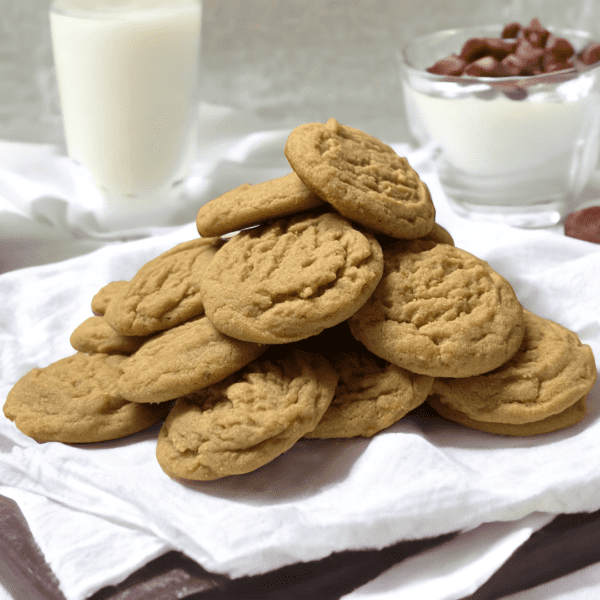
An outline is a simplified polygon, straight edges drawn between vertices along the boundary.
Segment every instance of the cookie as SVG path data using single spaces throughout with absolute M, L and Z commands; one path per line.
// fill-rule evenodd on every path
M 463 379 L 437 379 L 434 384 L 434 390 L 447 405 L 474 420 L 507 424 L 520 424 L 541 420 L 551 415 L 561 413 L 587 394 L 595 383 L 597 376 L 595 361 L 591 348 L 581 343 L 577 334 L 558 324 L 524 310 L 525 331 L 522 343 L 518 351 L 509 361 L 489 373 Z
M 290 133 L 285 146 L 285 154 L 292 168 L 308 188 L 346 217 L 374 231 L 402 239 L 414 239 L 426 235 L 434 225 L 435 209 L 428 189 L 405 158 L 398 156 L 392 148 L 379 140 L 357 129 L 341 125 L 333 118 L 325 123 L 309 123 L 298 126 Z
M 427 404 L 442 417 L 470 428 L 489 433 L 508 436 L 531 436 L 554 432 L 574 425 L 582 421 L 586 415 L 585 397 L 580 399 L 563 411 L 549 416 L 540 420 L 519 424 L 512 424 L 482 421 L 478 421 L 455 409 L 450 405 L 442 401 L 436 393 L 427 398 Z
M 294 172 L 285 176 L 254 185 L 244 184 L 203 205 L 197 213 L 196 224 L 201 237 L 217 236 L 243 229 L 268 221 L 317 208 L 326 204 L 319 197 L 306 187 Z
M 112 298 L 116 295 L 127 285 L 127 281 L 120 280 L 108 283 L 108 284 L 100 289 L 92 298 L 91 305 L 92 310 L 95 316 L 103 316 Z
M 119 366 L 126 357 L 115 355 L 78 353 L 43 368 L 35 368 L 18 381 L 9 393 L 4 408 L 4 414 L 26 435 L 40 442 L 53 441 L 68 443 L 87 443 L 111 440 L 127 436 L 147 428 L 162 420 L 168 412 L 169 405 L 147 406 L 128 402 L 117 391 L 117 381 L 120 375 Z
M 510 284 L 484 261 L 461 249 L 449 245 L 420 240 L 409 242 L 397 242 L 384 249 L 385 270 L 380 284 L 364 306 L 348 320 L 353 335 L 375 354 L 410 371 L 436 377 L 464 377 L 484 373 L 501 365 L 513 356 L 520 346 L 523 336 L 523 311 Z
M 286 451 L 307 432 L 313 429 L 331 402 L 337 382 L 337 375 L 326 359 L 319 355 L 292 348 L 278 347 L 221 382 L 203 389 L 184 398 L 178 399 L 160 431 L 157 446 L 157 460 L 165 472 L 172 477 L 200 480 L 210 480 L 232 475 L 248 473 L 266 464 Z
M 220 238 L 201 238 L 180 244 L 147 263 L 141 268 L 126 286 L 119 290 L 109 303 L 104 316 L 113 329 L 124 335 L 133 336 L 144 336 L 173 327 L 203 313 L 203 304 L 200 292 L 200 284 L 204 269 L 223 242 Z
M 350 335 L 346 322 L 311 339 L 333 366 L 339 377 L 333 400 L 314 430 L 304 435 L 305 438 L 346 438 L 359 436 L 370 437 L 395 423 L 426 400 L 433 383 L 433 378 L 428 376 L 413 374 L 376 356 L 369 352 Z
M 141 347 L 144 342 L 148 340 L 148 337 L 132 336 L 125 336 L 115 331 L 102 316 L 94 316 L 87 319 L 74 330 L 70 338 L 71 347 L 80 352 L 93 354 L 98 353 L 126 355 L 131 355 Z
M 178 398 L 196 390 L 219 381 L 263 354 L 268 347 L 230 338 L 218 331 L 204 315 L 157 335 L 143 345 L 137 352 L 121 363 L 120 367 L 122 374 L 118 382 L 119 393 L 129 400 L 141 403 L 158 403 Z
M 437 243 L 442 243 L 455 246 L 454 240 L 450 233 L 438 223 L 434 223 L 434 225 L 430 232 L 424 236 L 418 239 L 430 241 Z M 398 239 L 390 236 L 385 236 L 381 234 L 375 235 L 382 247 L 386 247 L 394 243 L 398 242 Z
M 454 240 L 450 233 L 443 227 L 437 223 L 434 223 L 434 225 L 430 232 L 425 235 L 421 239 L 432 241 L 437 243 L 441 243 L 453 246 L 455 246 Z
M 278 344 L 294 342 L 314 335 L 345 320 L 363 305 L 378 284 L 383 270 L 383 257 L 380 245 L 372 234 L 359 231 L 346 219 L 333 211 L 317 215 L 299 215 L 238 233 L 219 250 L 204 273 L 202 288 L 206 314 L 218 329 L 230 336 L 241 340 L 267 344 Z

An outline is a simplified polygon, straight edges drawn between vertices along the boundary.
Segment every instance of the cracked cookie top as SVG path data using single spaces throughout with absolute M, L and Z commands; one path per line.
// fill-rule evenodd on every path
M 108 304 L 104 317 L 113 329 L 124 335 L 144 336 L 173 327 L 203 313 L 203 305 L 200 291 L 200 287 L 203 271 L 217 250 L 224 242 L 219 238 L 201 238 L 182 243 L 145 264 L 127 284 L 119 288 Z
M 238 233 L 217 252 L 204 274 L 202 290 L 206 314 L 218 329 L 230 336 L 242 340 L 268 344 L 288 343 L 310 337 L 345 320 L 360 308 L 375 289 L 383 271 L 383 256 L 381 247 L 373 235 L 359 231 L 347 220 L 335 212 L 316 215 L 299 215 Z
M 223 381 L 177 401 L 160 431 L 157 447 L 157 459 L 164 471 L 171 476 L 197 480 L 208 480 L 253 471 L 286 451 L 307 432 L 313 429 L 331 402 L 337 382 L 337 375 L 328 361 L 320 355 L 303 351 L 293 347 L 274 349 Z
M 433 381 L 432 377 L 412 373 L 374 355 L 352 337 L 345 322 L 306 341 L 318 352 L 324 355 L 331 363 L 339 376 L 338 384 L 332 402 L 315 429 L 305 435 L 304 438 L 346 438 L 359 436 L 370 437 L 400 420 L 410 411 L 425 401 L 431 389 Z
M 116 281 L 113 281 L 102 287 L 93 297 L 91 303 L 92 310 L 95 316 L 103 316 L 105 313 L 109 303 L 120 291 L 124 289 L 128 282 L 123 280 Z
M 415 239 L 425 235 L 434 227 L 435 209 L 428 189 L 405 158 L 400 156 L 389 146 L 379 140 L 357 129 L 342 125 L 333 118 L 325 123 L 309 123 L 298 126 L 291 133 L 286 142 L 285 153 L 292 168 L 308 188 L 346 217 L 376 232 L 402 239 Z
M 253 185 L 245 183 L 208 202 L 199 209 L 196 220 L 198 232 L 203 236 L 218 236 L 260 224 L 266 221 L 280 218 L 326 205 L 317 195 L 306 187 L 294 172 L 285 176 Z
M 38 441 L 56 441 L 66 443 L 85 443 L 112 440 L 130 435 L 153 425 L 166 416 L 169 406 L 143 406 L 127 401 L 118 391 L 119 366 L 126 357 L 116 355 L 78 353 L 43 368 L 34 369 L 20 379 L 10 391 L 4 406 L 5 416 L 15 422 L 17 428 L 30 437 Z
M 397 242 L 384 249 L 385 268 L 381 282 L 365 306 L 348 320 L 353 335 L 375 354 L 410 371 L 437 377 L 464 377 L 490 371 L 507 361 L 518 349 L 523 336 L 523 311 L 510 284 L 484 261 L 461 249 L 424 240 L 417 240 L 410 242 Z
M 219 332 L 206 317 L 202 315 L 183 324 L 158 334 L 148 341 L 137 351 L 120 365 L 122 374 L 118 382 L 119 392 L 129 400 L 142 403 L 150 403 L 163 402 L 174 399 L 221 380 L 258 357 L 267 350 L 266 346 L 233 339 Z
M 433 390 L 439 395 L 442 402 L 478 421 L 520 424 L 540 420 L 551 415 L 560 413 L 577 402 L 589 392 L 597 378 L 595 362 L 590 346 L 582 344 L 576 333 L 556 323 L 524 310 L 525 333 L 520 348 L 510 360 L 498 368 L 486 374 L 462 379 L 436 379 Z

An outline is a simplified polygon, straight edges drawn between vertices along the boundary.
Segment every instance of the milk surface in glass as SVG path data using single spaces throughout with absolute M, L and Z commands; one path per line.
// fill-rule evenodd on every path
M 173 198 L 194 157 L 198 112 L 198 80 L 201 10 L 200 0 L 53 0 L 50 13 L 53 49 L 69 155 L 85 166 L 110 207 L 126 210 L 134 207 L 147 206 Z

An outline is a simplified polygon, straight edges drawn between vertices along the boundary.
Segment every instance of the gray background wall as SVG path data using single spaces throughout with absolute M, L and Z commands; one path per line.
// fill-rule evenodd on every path
M 600 0 L 509 0 L 232 0 L 203 0 L 202 59 L 203 97 L 207 102 L 242 107 L 269 120 L 284 124 L 335 117 L 342 121 L 370 119 L 389 122 L 389 117 L 397 117 L 398 131 L 386 132 L 386 139 L 399 141 L 407 135 L 404 125 L 401 93 L 395 54 L 404 42 L 414 36 L 448 27 L 515 20 L 525 22 L 537 15 L 544 24 L 591 29 L 600 35 Z M 53 67 L 48 18 L 49 0 L 0 0 L 0 139 L 62 143 L 62 123 Z M 371 129 L 372 134 L 383 136 L 383 132 Z

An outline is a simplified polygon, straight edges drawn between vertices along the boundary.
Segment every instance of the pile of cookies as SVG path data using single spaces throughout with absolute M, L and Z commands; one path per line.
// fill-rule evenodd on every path
M 282 454 L 300 439 L 371 436 L 393 424 L 424 402 L 445 418 L 487 432 L 517 436 L 550 432 L 581 421 L 585 413 L 585 399 L 597 376 L 593 353 L 572 331 L 524 310 L 509 283 L 484 261 L 455 246 L 451 235 L 435 221 L 435 209 L 428 189 L 407 161 L 377 138 L 333 120 L 299 126 L 291 132 L 284 150 L 293 172 L 279 179 L 238 187 L 199 208 L 196 224 L 201 237 L 180 244 L 144 265 L 131 280 L 110 282 L 92 298 L 93 315 L 71 334 L 74 355 L 25 375 L 10 391 L 3 411 L 23 433 L 39 441 L 96 442 L 129 435 L 162 421 L 157 444 L 157 460 L 171 477 L 206 480 L 253 471 Z

